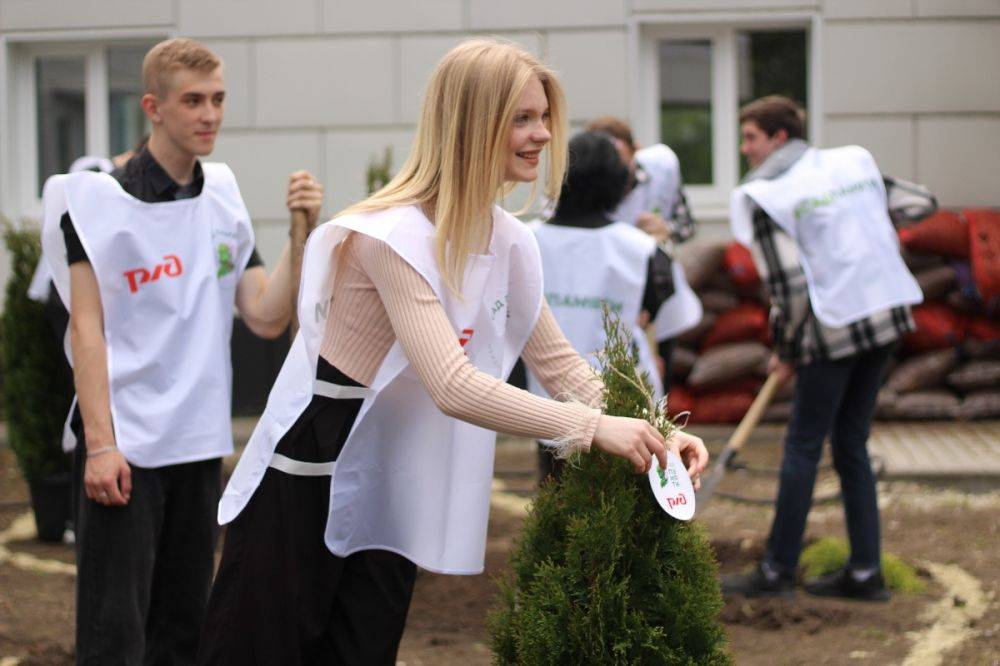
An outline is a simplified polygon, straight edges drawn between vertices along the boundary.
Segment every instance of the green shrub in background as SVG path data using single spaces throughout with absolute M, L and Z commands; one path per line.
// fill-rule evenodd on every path
M 366 172 L 366 179 L 367 193 L 370 195 L 382 188 L 391 180 L 392 156 L 392 146 L 386 146 L 381 160 L 373 155 L 370 160 Z
M 62 429 L 69 409 L 69 401 L 63 357 L 63 349 L 45 316 L 45 306 L 28 298 L 27 290 L 40 255 L 39 235 L 37 231 L 17 229 L 7 223 L 4 232 L 4 240 L 11 258 L 11 274 L 6 286 L 4 309 L 0 322 L 2 337 L 3 384 L 8 441 L 27 480 L 36 480 L 69 470 L 69 459 L 61 450 Z
M 804 576 L 808 579 L 840 571 L 846 564 L 849 556 L 849 546 L 845 540 L 825 536 L 804 549 L 800 558 Z M 915 570 L 897 556 L 890 554 L 883 554 L 881 560 L 882 570 L 886 585 L 890 590 L 908 594 L 920 594 L 926 591 L 926 583 L 919 578 Z
M 496 664 L 731 664 L 718 616 L 723 606 L 714 557 L 700 524 L 679 522 L 663 512 L 653 496 L 647 476 L 634 474 L 629 462 L 594 449 L 567 465 L 560 483 L 544 483 L 510 557 L 511 573 L 501 581 L 500 605 L 488 618 Z M 650 388 L 645 377 L 636 377 L 636 356 L 629 335 L 605 311 L 605 329 L 607 333 L 603 375 L 607 414 L 650 419 L 666 436 L 674 427 L 657 405 L 650 409 Z M 641 391 L 636 378 L 646 385 Z

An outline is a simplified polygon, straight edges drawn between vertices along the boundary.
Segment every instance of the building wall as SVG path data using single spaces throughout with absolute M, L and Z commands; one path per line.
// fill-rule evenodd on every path
M 825 0 L 824 13 L 822 76 L 826 144 L 858 143 L 870 147 L 885 171 L 929 185 L 944 206 L 1000 206 L 1000 25 L 1000 0 Z
M 566 89 L 574 127 L 600 112 L 635 117 L 629 88 L 637 82 L 634 34 L 645 21 L 697 20 L 716 21 L 758 19 L 794 11 L 817 17 L 820 63 L 817 84 L 821 106 L 811 112 L 822 120 L 824 144 L 860 143 L 872 149 L 885 171 L 927 183 L 946 205 L 999 205 L 1000 175 L 1000 0 L 542 0 L 423 0 L 419 3 L 400 0 L 211 0 L 0 0 L 0 37 L 12 40 L 45 33 L 52 39 L 85 39 L 96 30 L 126 36 L 136 29 L 197 37 L 224 58 L 229 91 L 224 129 L 213 157 L 233 165 L 254 218 L 264 259 L 272 265 L 287 236 L 283 189 L 288 173 L 301 167 L 313 171 L 327 186 L 326 211 L 331 213 L 364 195 L 365 167 L 374 155 L 391 145 L 397 167 L 408 151 L 425 79 L 438 58 L 454 44 L 470 34 L 495 33 L 519 42 L 551 63 L 558 71 Z M 8 146 L 3 152 L 3 169 L 17 168 Z M 7 79 L 4 106 L 16 94 Z

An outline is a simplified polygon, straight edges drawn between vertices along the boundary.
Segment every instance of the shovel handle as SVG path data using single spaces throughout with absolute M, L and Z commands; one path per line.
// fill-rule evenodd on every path
M 772 372 L 767 379 L 748 410 L 727 443 L 726 448 L 734 453 L 740 450 L 749 438 L 773 400 L 781 382 L 777 372 Z
M 299 327 L 297 315 L 297 302 L 300 282 L 305 241 L 309 231 L 306 211 L 297 209 L 291 213 L 290 254 L 292 315 L 291 324 L 291 334 L 293 338 L 297 332 Z

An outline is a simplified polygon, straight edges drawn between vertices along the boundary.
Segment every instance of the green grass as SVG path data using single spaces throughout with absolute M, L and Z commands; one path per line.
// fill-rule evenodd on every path
M 818 540 L 803 550 L 800 560 L 806 579 L 832 573 L 844 567 L 849 555 L 849 547 L 845 540 L 829 537 Z M 892 591 L 908 594 L 923 594 L 926 590 L 926 583 L 919 578 L 914 568 L 894 554 L 883 554 L 881 563 L 886 585 Z

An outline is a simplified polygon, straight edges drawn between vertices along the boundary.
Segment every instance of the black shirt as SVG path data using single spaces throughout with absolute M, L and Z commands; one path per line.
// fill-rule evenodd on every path
M 173 180 L 151 154 L 146 146 L 121 167 L 115 169 L 111 174 L 127 193 L 140 200 L 149 203 L 159 203 L 191 198 L 200 195 L 204 184 L 203 170 L 200 162 L 196 160 L 192 180 L 188 185 L 180 185 Z M 88 258 L 68 213 L 61 218 L 60 225 L 63 233 L 67 250 L 67 261 L 70 265 L 81 261 L 90 263 Z M 245 268 L 264 265 L 255 247 Z
M 672 272 L 671 258 L 658 246 L 655 253 L 648 261 L 646 283 L 642 303 L 642 309 L 649 312 L 651 320 L 655 318 L 662 304 L 674 294 L 675 288 Z M 548 224 L 586 228 L 599 228 L 612 224 L 612 220 L 603 214 L 594 214 L 569 217 L 561 217 L 557 215 L 548 220 Z

